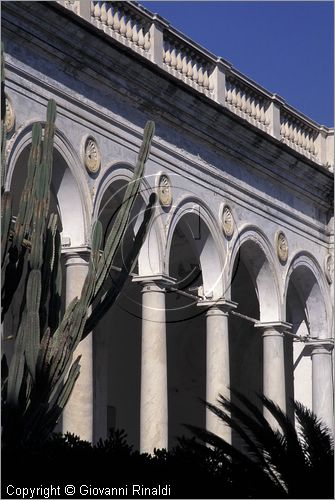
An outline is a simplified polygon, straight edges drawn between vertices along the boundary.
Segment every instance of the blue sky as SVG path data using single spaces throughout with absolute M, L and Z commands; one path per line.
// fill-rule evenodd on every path
M 326 1 L 160 1 L 148 1 L 141 4 L 165 18 L 175 27 L 215 54 L 227 60 L 237 69 L 260 84 L 268 90 L 281 96 L 290 104 L 317 122 L 332 127 L 334 122 L 333 94 L 334 90 L 334 44 L 333 3 Z

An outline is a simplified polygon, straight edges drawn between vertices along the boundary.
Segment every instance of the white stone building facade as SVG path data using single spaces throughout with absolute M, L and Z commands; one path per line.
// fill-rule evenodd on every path
M 6 87 L 12 121 L 7 154 L 9 187 L 18 194 L 22 188 L 33 123 L 44 120 L 48 98 L 54 98 L 58 108 L 52 185 L 55 207 L 61 217 L 64 260 L 65 303 L 79 293 L 87 270 L 92 222 L 100 216 L 106 232 L 122 200 L 123 189 L 131 177 L 146 120 L 155 120 L 156 130 L 142 186 L 117 267 L 131 242 L 151 192 L 159 194 L 155 215 L 136 269 L 115 305 L 98 326 L 80 345 L 82 356 L 81 374 L 63 417 L 63 428 L 91 441 L 107 436 L 109 427 L 125 428 L 131 443 L 143 451 L 172 446 L 177 436 L 184 433 L 183 422 L 203 426 L 231 440 L 237 439 L 211 413 L 207 413 L 199 399 L 215 402 L 219 393 L 229 397 L 229 387 L 242 392 L 257 402 L 256 393 L 265 393 L 292 416 L 291 397 L 311 407 L 330 427 L 333 422 L 333 129 L 320 126 L 206 50 L 136 3 L 86 1 L 76 2 L 2 2 L 2 33 L 6 56 Z

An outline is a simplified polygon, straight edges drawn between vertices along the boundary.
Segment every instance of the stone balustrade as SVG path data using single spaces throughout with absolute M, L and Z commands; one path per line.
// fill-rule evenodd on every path
M 226 80 L 226 88 L 225 97 L 226 105 L 229 109 L 259 128 L 267 132 L 270 122 L 270 118 L 267 112 L 271 101 L 259 92 L 255 91 L 251 86 L 247 85 L 234 76 L 229 76 Z
M 150 24 L 149 20 L 142 16 L 126 2 L 110 1 L 90 1 L 90 14 L 91 22 L 111 36 L 121 42 L 131 47 L 139 52 L 143 55 L 149 51 L 150 47 Z
M 280 135 L 283 141 L 291 147 L 301 153 L 315 160 L 317 155 L 316 141 L 318 134 L 317 128 L 298 118 L 298 117 L 284 109 L 283 110 L 280 117 Z
M 208 60 L 198 51 L 191 46 L 187 45 L 183 40 L 176 36 L 171 34 L 166 29 L 163 39 L 163 59 L 164 67 L 173 75 L 183 79 L 187 83 L 196 88 L 209 94 L 214 90 L 214 83 L 212 77 L 215 65 L 212 61 Z
M 332 168 L 334 163 L 334 130 L 317 124 L 287 104 L 282 98 L 269 92 L 237 71 L 225 60 L 217 57 L 188 38 L 177 30 L 171 27 L 168 22 L 159 16 L 150 12 L 136 2 L 73 0 L 59 0 L 58 2 L 123 44 L 128 46 L 166 71 L 237 115 L 251 124 L 267 133 L 309 159 L 328 168 Z

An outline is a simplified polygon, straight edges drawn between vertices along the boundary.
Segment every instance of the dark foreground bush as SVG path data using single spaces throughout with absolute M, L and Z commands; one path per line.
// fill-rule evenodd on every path
M 64 493 L 66 485 L 73 485 L 77 494 L 71 498 L 137 498 L 155 497 L 180 498 L 208 498 L 208 493 L 212 498 L 231 497 L 232 490 L 215 474 L 214 466 L 208 462 L 206 447 L 199 445 L 193 440 L 181 440 L 181 444 L 170 452 L 159 450 L 152 456 L 135 451 L 128 445 L 123 432 L 114 432 L 109 439 L 93 446 L 73 435 L 55 435 L 45 444 L 38 448 L 3 449 L 2 454 L 2 498 L 13 498 L 14 487 L 46 487 L 51 485 L 60 486 L 59 492 Z M 44 498 L 42 490 L 33 498 Z M 108 488 L 121 488 L 109 494 Z M 57 498 L 67 498 L 63 493 Z M 8 485 L 14 486 L 7 491 Z
M 219 437 L 205 430 L 189 426 L 197 439 L 180 438 L 178 446 L 170 451 L 158 450 L 151 456 L 134 451 L 128 444 L 124 432 L 113 432 L 108 440 L 93 446 L 73 435 L 53 435 L 49 441 L 38 447 L 4 448 L 2 454 L 2 498 L 23 498 L 21 487 L 36 489 L 31 491 L 25 490 L 25 498 L 259 498 L 333 498 L 333 439 L 330 432 L 312 412 L 297 402 L 293 402 L 298 426 L 296 428 L 288 417 L 272 402 L 261 396 L 262 403 L 277 421 L 279 428 L 274 430 L 268 423 L 259 408 L 242 395 L 234 391 L 238 404 L 219 397 L 220 406 L 207 405 L 217 416 L 233 429 L 244 443 L 244 452 L 232 446 Z M 59 489 L 50 491 L 51 485 Z M 70 491 L 65 490 L 70 484 Z

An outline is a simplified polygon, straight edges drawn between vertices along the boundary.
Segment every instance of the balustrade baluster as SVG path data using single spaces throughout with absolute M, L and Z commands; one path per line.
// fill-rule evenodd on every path
M 280 126 L 280 135 L 283 140 L 285 137 L 285 122 L 282 120 L 281 119 Z
M 246 90 L 245 88 L 241 88 L 241 110 L 244 114 L 245 113 L 246 107 L 246 101 L 245 103 L 246 95 L 245 97 Z
M 141 25 L 139 28 L 138 36 L 139 34 L 138 46 L 141 48 L 145 47 L 144 46 L 144 42 L 145 44 L 144 37 L 143 28 Z
M 241 105 L 242 101 L 241 96 L 241 87 L 239 86 L 237 86 L 236 97 L 236 106 L 238 109 L 239 110 L 241 109 Z
M 198 83 L 198 63 L 196 59 L 195 58 L 192 70 L 193 72 L 193 81 L 197 83 Z
M 256 108 L 256 98 L 254 93 L 252 93 L 251 98 L 251 116 L 255 121 L 256 117 L 256 113 L 257 115 Z
M 108 3 L 107 16 L 107 24 L 110 29 L 113 29 L 114 23 L 114 19 L 113 8 L 111 3 Z
M 306 126 L 304 125 L 302 125 L 301 130 L 301 145 L 302 149 L 306 150 Z
M 295 145 L 298 145 L 298 123 L 295 119 L 293 122 L 293 141 Z
M 171 62 L 171 56 L 170 47 L 170 43 L 168 42 L 166 42 L 166 44 L 165 57 L 164 62 L 169 66 Z
M 263 114 L 263 110 L 262 101 L 263 100 L 259 99 L 259 120 L 258 118 L 259 123 L 263 124 L 264 115 Z
M 137 16 L 134 19 L 133 25 L 132 28 L 132 39 L 133 43 L 138 44 L 139 37 L 138 32 L 138 28 L 139 20 Z
M 210 72 L 210 68 L 208 68 L 209 81 L 208 88 L 208 89 L 211 93 L 214 89 L 214 85 L 213 76 L 212 78 L 213 74 L 213 70 L 211 74 Z
M 176 48 L 174 44 L 171 51 L 171 64 L 170 64 L 173 69 L 176 67 L 177 63 L 176 52 Z
M 187 77 L 191 79 L 192 79 L 193 75 L 193 67 L 191 57 L 188 62 Z
M 290 141 L 291 131 L 291 127 L 290 122 L 287 116 L 285 116 L 285 131 L 286 129 L 285 139 L 286 141 Z
M 256 119 L 259 123 L 261 120 L 261 104 L 259 99 L 257 97 L 256 106 Z
M 199 64 L 198 75 L 198 82 L 199 86 L 203 86 L 204 79 L 204 75 L 202 65 L 202 63 Z
M 237 89 L 235 81 L 233 81 L 232 84 L 232 103 L 233 107 L 236 107 L 237 103 Z
M 183 65 L 181 53 L 181 49 L 180 46 L 177 46 L 177 55 L 176 60 L 177 58 L 176 70 L 181 73 Z
M 182 74 L 185 75 L 187 74 L 188 69 L 188 65 L 187 56 L 186 52 L 183 52 L 182 65 Z
M 207 89 L 208 89 L 209 85 L 209 80 L 208 71 L 206 68 L 204 72 L 204 76 L 203 87 Z
M 97 21 L 100 21 L 101 11 L 100 2 L 96 2 L 95 4 L 94 11 L 94 16 Z
M 290 132 L 289 139 L 293 144 L 294 142 L 295 133 L 294 130 L 294 121 L 292 120 L 289 121 L 290 127 Z
M 114 18 L 113 27 L 114 31 L 119 32 L 120 30 L 121 22 L 121 18 L 119 9 L 116 5 L 114 11 Z
M 147 30 L 145 34 L 144 41 L 144 50 L 147 51 L 149 50 L 151 45 L 150 38 L 150 34 L 148 30 Z
M 245 112 L 250 118 L 251 114 L 251 105 L 250 101 L 251 99 L 251 95 L 249 91 L 248 92 L 247 96 L 246 94 L 245 107 Z
M 313 132 L 314 131 L 310 130 L 309 135 L 309 150 L 312 155 L 315 153 L 314 136 Z
M 123 36 L 125 36 L 127 30 L 126 25 L 126 16 L 124 11 L 122 8 L 121 12 L 120 25 L 120 34 Z
M 298 143 L 300 148 L 303 149 L 304 147 L 304 133 L 305 125 L 301 123 L 300 122 L 299 130 L 299 134 Z
M 291 125 L 289 120 L 287 116 L 285 119 L 285 128 L 286 132 L 285 137 L 286 141 L 290 141 L 291 135 Z
M 101 12 L 100 16 L 102 24 L 106 25 L 107 23 L 107 14 L 106 3 L 108 2 L 102 2 L 101 5 Z
M 312 155 L 314 155 L 316 151 L 314 139 L 314 135 L 313 132 L 311 132 L 310 137 L 310 151 Z
M 293 145 L 297 145 L 297 124 L 296 120 L 293 119 L 292 122 L 292 128 L 293 132 L 292 137 L 292 142 L 295 144 Z
M 133 35 L 133 29 L 131 17 L 132 16 L 128 15 L 128 19 L 126 25 L 126 38 L 130 41 L 132 41 Z
M 231 105 L 232 101 L 232 91 L 231 84 L 228 80 L 227 83 L 226 95 L 225 97 L 228 104 Z

